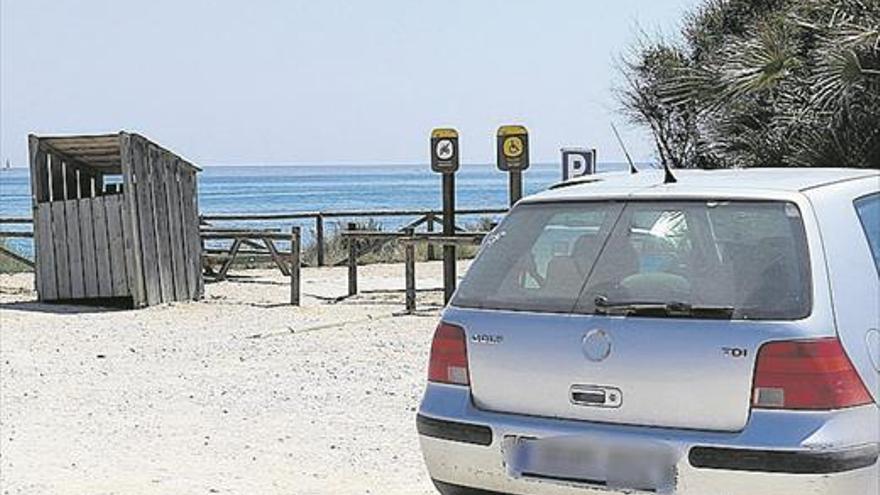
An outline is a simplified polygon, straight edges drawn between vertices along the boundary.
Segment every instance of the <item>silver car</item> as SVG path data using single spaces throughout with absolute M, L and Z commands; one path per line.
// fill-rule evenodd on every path
M 664 183 L 662 174 L 603 175 L 567 182 L 521 201 L 487 239 L 442 317 L 433 339 L 426 392 L 417 417 L 421 448 L 431 477 L 442 494 L 518 494 L 663 493 L 710 495 L 875 495 L 879 493 L 880 379 L 880 176 L 876 171 L 837 169 L 755 169 L 718 171 L 679 171 L 676 183 Z

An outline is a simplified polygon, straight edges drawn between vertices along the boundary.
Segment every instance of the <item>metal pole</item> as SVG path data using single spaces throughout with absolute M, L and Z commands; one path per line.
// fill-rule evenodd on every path
M 317 266 L 325 266 L 325 256 L 324 233 L 324 222 L 323 215 L 319 214 L 315 217 L 316 233 Z
M 356 240 L 354 237 L 348 236 L 348 295 L 351 296 L 356 295 L 358 291 L 357 282 L 357 263 Z M 348 223 L 348 230 L 353 231 L 357 230 L 357 223 Z
M 427 219 L 427 227 L 426 225 L 427 232 L 432 233 L 434 232 L 434 225 L 435 221 L 433 212 L 426 215 Z M 434 245 L 428 242 L 427 249 L 427 260 L 430 261 L 436 259 Z
M 301 258 L 301 231 L 299 226 L 293 226 L 291 229 L 291 247 L 290 270 L 290 295 L 291 305 L 299 306 L 301 301 L 301 278 L 300 274 Z
M 453 173 L 443 173 L 443 232 L 444 236 L 451 236 L 455 234 L 455 182 Z M 456 247 L 453 245 L 443 245 L 443 252 L 444 296 L 444 304 L 449 302 L 455 290 L 456 284 Z
M 522 180 L 522 171 L 518 170 L 509 170 L 509 199 L 511 208 L 517 201 L 521 200 L 523 187 Z
M 416 292 L 415 269 L 415 245 L 412 241 L 415 229 L 409 228 L 404 231 L 408 237 L 410 242 L 404 242 L 405 260 L 405 301 L 407 314 L 415 312 L 416 306 Z

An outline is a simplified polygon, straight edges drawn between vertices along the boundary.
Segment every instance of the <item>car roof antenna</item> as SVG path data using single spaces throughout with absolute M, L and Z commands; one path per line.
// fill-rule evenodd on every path
M 677 181 L 676 177 L 673 174 L 668 164 L 664 161 L 663 165 L 664 171 L 664 179 L 663 183 L 666 184 L 676 183 Z
M 635 166 L 632 160 L 630 155 L 627 150 L 624 143 L 619 134 L 613 122 L 611 122 L 611 126 L 616 138 L 622 149 L 629 164 L 631 174 L 635 174 L 639 172 Z

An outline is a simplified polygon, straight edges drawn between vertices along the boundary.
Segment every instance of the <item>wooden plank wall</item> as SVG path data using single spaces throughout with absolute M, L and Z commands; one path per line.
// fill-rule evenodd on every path
M 30 144 L 35 227 L 36 286 L 41 300 L 89 299 L 111 297 L 132 297 L 133 304 L 138 307 L 166 302 L 198 299 L 204 294 L 201 274 L 201 245 L 199 237 L 196 169 L 179 157 L 138 135 L 120 133 L 120 150 L 123 184 L 105 186 L 103 174 L 67 155 L 53 152 L 54 148 L 41 146 L 39 138 L 32 137 Z
M 135 304 L 140 306 L 172 301 L 199 299 L 203 293 L 200 258 L 201 254 L 196 197 L 196 171 L 187 163 L 175 155 L 138 135 L 133 134 L 123 137 L 123 165 L 126 191 L 125 224 L 138 233 L 131 249 L 133 255 L 129 262 L 129 269 L 142 268 L 133 283 L 143 291 L 140 300 L 135 295 Z M 129 170 L 125 170 L 127 162 Z
M 99 296 L 98 285 L 97 259 L 95 253 L 95 231 L 94 218 L 91 198 L 80 198 L 77 205 L 80 223 L 81 246 L 84 294 L 86 298 L 95 298 Z
M 91 255 L 94 238 L 90 223 L 91 207 L 81 203 L 81 198 L 89 198 L 95 194 L 95 184 L 101 184 L 101 173 L 46 149 L 36 136 L 29 136 L 35 241 L 36 285 L 40 300 L 50 300 L 94 297 L 94 279 L 86 275 L 92 271 L 94 259 Z
M 179 178 L 179 184 L 182 224 L 181 229 L 183 233 L 183 247 L 185 254 L 185 261 L 184 270 L 187 281 L 188 294 L 191 299 L 201 299 L 204 294 L 204 280 L 201 274 L 201 265 L 202 245 L 200 235 L 197 181 L 197 174 L 191 170 L 189 173 L 182 173 Z
M 50 245 L 40 245 L 40 262 L 37 272 L 41 289 L 40 297 L 44 300 L 58 300 L 109 297 L 126 297 L 131 295 L 127 281 L 125 251 L 121 246 L 124 235 L 122 223 L 122 195 L 106 195 L 92 198 L 84 198 L 42 203 L 37 204 L 37 227 L 41 239 L 51 239 Z
M 46 295 L 50 295 L 49 299 L 57 297 L 55 282 L 45 289 L 41 286 L 44 273 L 54 267 L 54 256 L 50 257 L 50 253 L 41 253 L 41 242 L 48 242 L 51 237 L 40 226 L 46 227 L 49 218 L 39 218 L 38 201 L 46 201 L 48 196 L 48 155 L 39 147 L 39 139 L 33 135 L 29 135 L 29 156 L 32 202 L 32 217 L 34 221 L 34 250 L 35 272 L 35 285 L 38 295 L 41 299 Z
M 102 201 L 100 206 L 93 204 L 92 212 L 94 229 L 93 230 L 95 242 L 95 253 L 98 297 L 111 297 L 113 292 L 109 242 L 106 210 L 106 206 Z

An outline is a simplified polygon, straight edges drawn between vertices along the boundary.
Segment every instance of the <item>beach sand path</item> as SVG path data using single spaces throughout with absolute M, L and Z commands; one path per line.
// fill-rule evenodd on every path
M 440 291 L 419 293 L 420 315 L 398 316 L 403 309 L 403 265 L 369 265 L 360 269 L 361 296 L 335 301 L 346 292 L 346 268 L 304 268 L 303 307 L 287 306 L 289 288 L 285 278 L 270 270 L 239 271 L 231 281 L 207 285 L 205 301 L 160 306 L 136 311 L 36 304 L 30 274 L 0 275 L 0 484 L 3 494 L 275 494 L 433 494 L 421 459 L 415 429 L 415 413 L 423 390 L 431 336 L 439 315 Z M 442 287 L 439 262 L 418 264 L 419 288 Z

